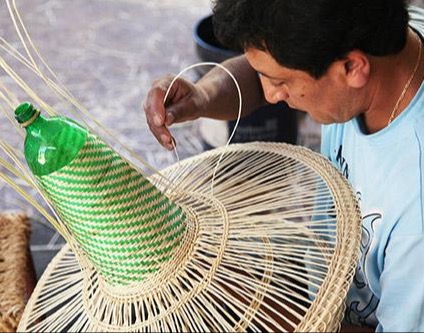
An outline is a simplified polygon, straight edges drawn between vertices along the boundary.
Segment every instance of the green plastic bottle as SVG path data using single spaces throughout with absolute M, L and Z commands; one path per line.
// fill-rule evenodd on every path
M 131 166 L 98 137 L 73 121 L 63 117 L 44 118 L 30 103 L 23 103 L 15 111 L 16 120 L 26 129 L 25 150 L 26 160 L 38 183 L 53 205 L 72 238 L 66 240 L 76 243 L 83 252 L 88 257 L 98 273 L 108 282 L 113 285 L 126 285 L 143 280 L 149 275 L 158 271 L 164 263 L 172 259 L 178 249 L 185 232 L 186 216 L 182 209 L 166 197 L 137 170 Z
M 76 123 L 64 117 L 56 117 L 48 119 L 44 118 L 30 103 L 27 102 L 20 105 L 15 111 L 15 116 L 18 122 L 25 127 L 27 134 L 25 141 L 25 158 L 30 168 L 34 175 L 39 176 L 47 175 L 58 170 L 72 161 L 85 144 L 87 137 L 87 131 Z

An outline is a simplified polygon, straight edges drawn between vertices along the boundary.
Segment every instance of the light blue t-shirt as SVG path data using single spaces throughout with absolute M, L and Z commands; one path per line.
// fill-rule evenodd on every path
M 358 198 L 363 216 L 362 229 L 361 256 L 356 275 L 348 296 L 345 321 L 354 324 L 376 326 L 378 331 L 397 332 L 424 331 L 424 211 L 424 84 L 420 88 L 408 107 L 389 126 L 374 134 L 366 135 L 361 131 L 358 118 L 345 123 L 323 126 L 321 152 L 348 178 Z M 410 7 L 410 25 L 424 36 L 424 11 L 418 8 Z

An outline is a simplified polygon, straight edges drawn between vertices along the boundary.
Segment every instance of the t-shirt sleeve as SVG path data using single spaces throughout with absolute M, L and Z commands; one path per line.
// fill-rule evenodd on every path
M 383 271 L 380 277 L 381 296 L 376 315 L 379 323 L 377 327 L 377 332 L 424 332 L 424 236 L 420 233 L 419 235 L 397 236 L 390 239 L 385 250 L 385 258 Z

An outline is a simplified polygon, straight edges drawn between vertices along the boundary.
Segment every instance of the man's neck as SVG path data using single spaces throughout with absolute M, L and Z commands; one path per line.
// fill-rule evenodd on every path
M 399 54 L 393 56 L 383 57 L 371 57 L 371 62 L 373 70 L 373 76 L 369 83 L 370 87 L 369 105 L 363 115 L 364 122 L 369 133 L 374 133 L 388 126 L 392 113 L 395 118 L 405 110 L 417 92 L 423 79 L 424 73 L 424 50 L 415 73 L 414 72 L 417 63 L 421 41 L 415 32 L 409 29 L 406 46 Z M 406 85 L 411 78 L 410 85 Z

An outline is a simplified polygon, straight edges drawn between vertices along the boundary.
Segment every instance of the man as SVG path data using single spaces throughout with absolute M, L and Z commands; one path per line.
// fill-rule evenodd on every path
M 222 42 L 244 50 L 243 56 L 229 60 L 223 64 L 237 77 L 241 86 L 243 98 L 243 114 L 247 114 L 266 101 L 270 103 L 285 101 L 293 108 L 307 112 L 311 117 L 322 124 L 322 151 L 349 180 L 357 194 L 363 216 L 361 256 L 356 275 L 348 296 L 345 323 L 383 331 L 424 331 L 424 244 L 423 229 L 424 169 L 424 59 L 422 41 L 424 33 L 424 11 L 411 7 L 408 11 L 404 0 L 217 0 L 214 9 L 216 33 Z M 144 105 L 148 123 L 154 135 L 167 149 L 172 149 L 172 138 L 167 127 L 174 123 L 204 117 L 220 119 L 235 119 L 238 101 L 232 80 L 218 68 L 211 71 L 195 85 L 180 79 L 172 86 L 166 109 L 162 104 L 164 95 L 172 77 L 156 81 L 149 93 Z

